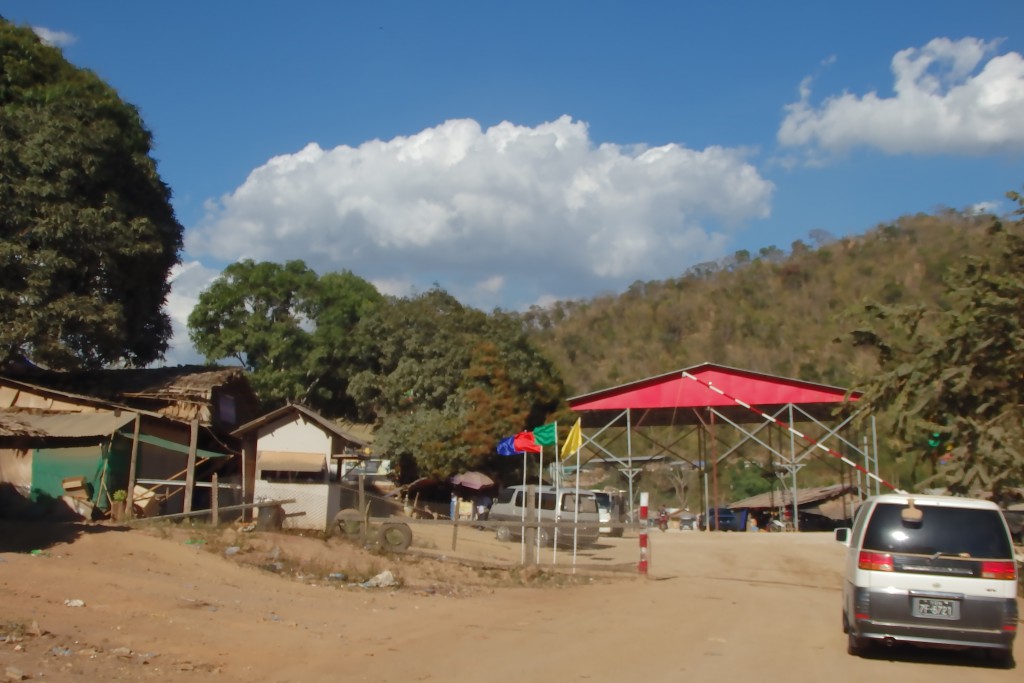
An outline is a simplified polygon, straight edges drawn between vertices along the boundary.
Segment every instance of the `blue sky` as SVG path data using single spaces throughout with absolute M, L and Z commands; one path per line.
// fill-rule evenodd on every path
M 168 304 L 178 332 L 168 362 L 193 361 L 183 323 L 199 292 L 231 261 L 303 259 L 319 273 L 348 268 L 390 294 L 405 295 L 438 284 L 470 306 L 513 309 L 625 290 L 633 281 L 675 278 L 694 264 L 772 245 L 785 250 L 817 229 L 836 235 L 858 234 L 902 215 L 948 208 L 1009 212 L 1004 192 L 1024 187 L 1024 3 L 1014 0 L 982 2 L 658 2 L 257 2 L 180 0 L 174 3 L 1 0 L 0 16 L 34 28 L 77 66 L 90 68 L 139 109 L 156 139 L 154 154 L 186 231 L 186 247 Z

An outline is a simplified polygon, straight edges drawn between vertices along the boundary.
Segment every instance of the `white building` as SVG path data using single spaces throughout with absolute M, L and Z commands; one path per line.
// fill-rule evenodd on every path
M 282 506 L 286 516 L 282 526 L 290 528 L 325 530 L 341 508 L 353 506 L 354 488 L 341 483 L 341 474 L 349 468 L 342 462 L 367 460 L 372 436 L 367 426 L 336 423 L 303 406 L 287 405 L 239 427 L 233 434 L 242 441 L 246 480 L 252 482 L 253 502 L 264 500 L 296 500 Z

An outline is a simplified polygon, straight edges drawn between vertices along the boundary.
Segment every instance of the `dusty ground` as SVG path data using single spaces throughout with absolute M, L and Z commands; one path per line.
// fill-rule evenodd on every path
M 102 525 L 53 526 L 0 522 L 0 680 L 96 681 L 101 680 L 209 681 L 472 681 L 509 679 L 535 681 L 857 681 L 872 680 L 929 681 L 1017 681 L 1021 672 L 995 669 L 975 654 L 899 649 L 870 660 L 848 657 L 840 627 L 839 569 L 843 549 L 826 534 L 710 534 L 672 531 L 650 535 L 650 575 L 642 579 L 636 573 L 638 538 L 609 539 L 579 555 L 573 572 L 571 552 L 558 551 L 556 569 L 548 548 L 540 569 L 519 570 L 520 545 L 496 542 L 492 533 L 460 527 L 454 552 L 450 527 L 416 526 L 413 553 L 399 557 L 377 554 L 341 540 L 237 530 L 162 526 L 130 530 Z M 388 569 L 402 585 L 395 587 L 365 587 L 361 584 Z M 1024 661 L 1024 638 L 1017 641 L 1016 658 Z

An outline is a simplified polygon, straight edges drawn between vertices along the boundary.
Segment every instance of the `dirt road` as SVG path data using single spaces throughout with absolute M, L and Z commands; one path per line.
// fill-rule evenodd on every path
M 521 547 L 497 542 L 490 533 L 460 528 L 456 552 L 451 550 L 451 530 L 439 526 L 417 528 L 413 555 L 400 560 L 359 550 L 346 543 L 263 533 L 216 532 L 205 536 L 187 529 L 127 530 L 80 526 L 71 534 L 0 525 L 0 675 L 14 680 L 92 681 L 96 680 L 241 681 L 472 681 L 510 679 L 536 681 L 859 681 L 879 679 L 941 683 L 969 677 L 975 682 L 1019 680 L 1019 672 L 994 669 L 976 655 L 900 649 L 872 660 L 848 657 L 840 627 L 839 567 L 843 549 L 826 534 L 652 533 L 648 579 L 632 572 L 639 557 L 638 538 L 611 539 L 579 555 L 576 574 L 571 573 L 571 553 L 559 551 L 559 573 L 516 570 Z M 402 588 L 368 588 L 357 584 L 386 568 L 400 577 Z M 1024 658 L 1018 639 L 1016 659 Z

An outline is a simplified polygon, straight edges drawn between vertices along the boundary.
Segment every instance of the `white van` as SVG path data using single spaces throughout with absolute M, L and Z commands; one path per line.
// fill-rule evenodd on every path
M 621 538 L 624 534 L 624 526 L 621 526 L 626 518 L 623 509 L 624 495 L 620 492 L 593 490 L 597 503 L 599 515 L 599 520 L 602 525 L 599 529 L 600 534 Z M 613 524 L 620 526 L 611 526 Z
M 869 498 L 857 511 L 852 529 L 836 529 L 835 538 L 849 547 L 844 574 L 842 620 L 850 654 L 863 654 L 875 643 L 905 642 L 929 646 L 985 649 L 993 659 L 1007 667 L 1013 666 L 1012 647 L 1017 628 L 1017 570 L 1010 533 L 999 507 L 992 502 L 947 496 L 888 494 Z
M 533 519 L 525 520 L 537 523 L 538 509 L 541 526 L 537 529 L 540 545 L 552 545 L 556 535 L 553 522 L 558 522 L 557 541 L 559 545 L 571 547 L 575 541 L 578 545 L 590 545 L 598 540 L 600 523 L 598 505 L 594 492 L 574 489 L 556 489 L 553 485 L 537 486 L 512 486 L 501 491 L 490 510 L 488 521 L 521 522 L 527 510 L 527 491 L 533 489 L 535 497 L 532 508 Z M 523 528 L 511 524 L 497 528 L 497 538 L 504 541 L 521 538 Z M 575 521 L 579 522 L 574 527 L 569 525 Z

